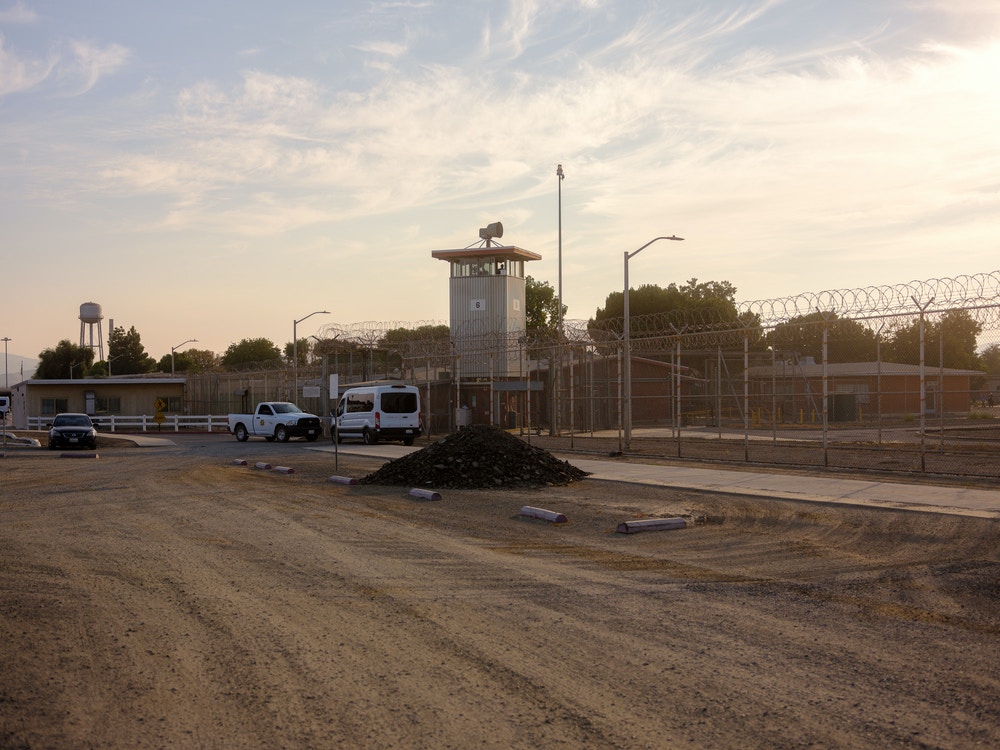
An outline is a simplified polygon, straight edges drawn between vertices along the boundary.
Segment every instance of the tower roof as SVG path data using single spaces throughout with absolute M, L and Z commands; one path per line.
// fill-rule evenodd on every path
M 467 258 L 471 259 L 488 257 L 509 260 L 533 261 L 541 259 L 542 255 L 514 246 L 507 246 L 492 245 L 481 247 L 432 251 L 432 257 L 442 260 L 451 261 Z

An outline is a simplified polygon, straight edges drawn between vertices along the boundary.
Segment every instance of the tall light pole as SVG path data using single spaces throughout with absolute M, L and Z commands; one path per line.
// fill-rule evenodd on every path
M 294 399 L 297 403 L 298 397 L 297 374 L 298 359 L 297 361 L 297 324 L 317 314 L 331 314 L 327 311 L 315 311 L 297 320 L 293 320 L 293 391 Z
M 5 388 L 9 388 L 9 378 L 7 357 L 8 355 L 8 342 L 12 340 L 11 338 L 5 336 L 1 339 L 4 343 L 4 347 L 5 377 Z
M 177 345 L 171 347 L 171 375 L 173 376 L 175 373 L 175 350 L 188 343 L 195 343 L 199 341 L 196 339 L 191 339 L 184 341 Z
M 631 355 L 629 293 L 629 279 L 628 264 L 630 259 L 655 242 L 661 240 L 683 241 L 683 238 L 672 235 L 656 237 L 631 253 L 624 251 L 624 292 L 623 296 L 624 306 L 624 406 L 624 441 L 626 450 L 630 448 L 632 421 L 631 376 Z
M 561 186 L 564 176 L 562 165 L 558 163 L 556 171 L 558 191 L 558 248 L 557 293 L 557 334 L 559 338 L 558 349 L 559 353 L 558 362 L 554 356 L 551 362 L 554 366 L 552 374 L 552 386 L 550 434 L 555 435 L 560 434 L 560 397 L 562 350 L 563 316 L 562 265 L 562 236 L 561 203 Z
M 558 326 L 561 334 L 563 321 L 562 288 L 562 231 L 561 208 L 561 184 L 564 178 L 563 166 L 557 164 L 556 174 L 558 178 L 558 283 Z

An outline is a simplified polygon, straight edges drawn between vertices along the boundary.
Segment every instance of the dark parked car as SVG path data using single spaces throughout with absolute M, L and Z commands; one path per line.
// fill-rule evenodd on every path
M 97 432 L 91 419 L 87 414 L 67 413 L 57 414 L 50 426 L 48 441 L 48 448 L 52 450 L 62 447 L 83 447 L 96 450 L 97 440 Z

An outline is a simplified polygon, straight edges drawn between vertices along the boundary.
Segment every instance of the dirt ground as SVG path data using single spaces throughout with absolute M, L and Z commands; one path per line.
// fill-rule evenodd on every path
M 440 501 L 414 500 L 402 488 L 333 484 L 332 456 L 297 445 L 229 441 L 160 449 L 101 447 L 100 458 L 68 459 L 44 450 L 9 450 L 0 463 L 0 748 L 802 748 L 1000 748 L 1000 520 L 691 493 L 586 480 L 564 487 L 515 492 L 447 491 Z M 623 520 L 681 515 L 697 523 L 679 531 L 615 534 Z M 362 477 L 382 462 L 341 455 L 337 474 Z M 519 516 L 523 504 L 564 512 L 570 522 L 556 525 Z M 251 468 L 256 460 L 292 467 L 291 475 Z

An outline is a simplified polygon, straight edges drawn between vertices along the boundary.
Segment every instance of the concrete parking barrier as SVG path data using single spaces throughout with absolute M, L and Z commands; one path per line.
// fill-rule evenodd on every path
M 419 499 L 432 500 L 438 501 L 442 499 L 441 494 L 435 491 L 416 488 L 414 488 L 409 491 L 409 496 Z
M 247 466 L 249 462 L 245 459 L 233 459 L 232 461 L 232 465 Z
M 520 510 L 520 515 L 545 520 L 554 523 L 566 523 L 568 520 L 564 514 L 549 510 L 528 506 L 523 506 Z
M 263 462 L 258 462 L 255 464 L 255 468 L 263 470 L 271 470 L 273 466 L 269 463 Z
M 274 471 L 279 473 L 286 474 L 290 474 L 295 473 L 294 468 L 282 466 L 274 466 Z
M 357 484 L 357 480 L 353 478 L 346 477 L 333 475 L 328 478 L 328 481 L 340 484 L 353 485 Z
M 646 519 L 622 522 L 616 529 L 617 533 L 636 533 L 644 531 L 654 531 L 678 529 L 686 527 L 687 524 L 684 518 L 674 517 L 675 518 Z

